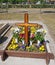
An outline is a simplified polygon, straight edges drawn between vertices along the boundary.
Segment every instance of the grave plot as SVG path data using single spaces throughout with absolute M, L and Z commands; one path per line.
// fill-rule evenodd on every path
M 1 28 L 1 27 L 5 24 L 0 24 L 0 30 Z
M 48 52 L 48 49 L 46 44 L 48 43 L 45 41 L 46 30 L 44 30 L 42 25 L 35 23 L 37 24 L 33 23 L 28 23 L 28 13 L 25 13 L 24 18 L 24 23 L 18 23 L 14 24 L 12 28 L 11 27 L 12 35 L 8 38 L 10 39 L 6 42 L 7 44 L 2 55 L 2 57 L 3 61 L 6 57 L 7 56 L 13 56 L 17 57 L 15 56 L 20 57 L 24 57 L 35 58 L 46 59 L 46 64 L 48 65 L 48 64 L 50 60 L 50 59 L 54 59 L 54 55 L 53 54 Z M 10 32 L 8 30 L 9 33 L 7 33 L 8 36 Z
M 10 39 L 9 36 L 11 37 L 10 34 L 11 30 L 10 32 L 11 25 L 9 24 L 0 24 L 1 25 L 0 30 L 0 55 L 2 55 L 6 47 L 8 42 L 6 41 Z

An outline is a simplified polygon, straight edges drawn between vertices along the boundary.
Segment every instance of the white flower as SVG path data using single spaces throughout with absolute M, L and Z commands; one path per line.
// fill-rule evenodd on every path
M 14 28 L 14 34 L 16 32 L 20 32 L 20 29 L 17 27 Z
M 37 32 L 43 32 L 43 29 L 38 29 Z
M 40 29 L 39 29 L 35 32 L 42 32 L 47 33 L 47 31 L 42 28 Z

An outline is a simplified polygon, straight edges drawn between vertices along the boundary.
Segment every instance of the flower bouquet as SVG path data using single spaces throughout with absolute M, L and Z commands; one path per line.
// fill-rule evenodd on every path
M 45 51 L 45 48 L 43 43 L 44 41 L 45 33 L 46 33 L 44 30 L 40 31 L 42 30 L 36 27 L 30 27 L 27 29 L 31 32 L 28 33 L 31 34 L 27 36 L 29 36 L 29 42 L 30 44 L 29 45 L 25 44 L 25 30 L 24 32 L 25 28 L 20 26 L 13 29 L 13 37 L 10 44 L 7 49 L 9 50 L 13 50 L 26 51 L 30 52 L 35 51 L 35 52 L 40 51 Z
M 24 27 L 16 27 L 11 29 L 12 31 L 13 36 L 11 41 L 10 44 L 7 49 L 10 50 L 19 50 L 17 49 L 21 50 L 24 50 L 25 46 L 24 42 L 25 43 L 24 37 L 25 39 L 25 36 Z

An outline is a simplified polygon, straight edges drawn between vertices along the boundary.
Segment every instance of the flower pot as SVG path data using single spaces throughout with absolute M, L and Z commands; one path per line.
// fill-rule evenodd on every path
M 30 45 L 32 45 L 32 41 L 30 41 Z
M 22 44 L 25 44 L 24 40 L 22 40 Z
M 37 46 L 41 45 L 40 44 L 40 41 L 38 39 L 37 41 Z

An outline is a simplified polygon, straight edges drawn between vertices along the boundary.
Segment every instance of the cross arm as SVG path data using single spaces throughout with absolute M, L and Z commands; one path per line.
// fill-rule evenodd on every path
M 17 23 L 14 25 L 19 26 L 25 26 L 25 24 L 23 23 L 18 23 L 17 25 Z
M 28 26 L 32 27 L 30 26 L 38 27 L 42 27 L 42 25 L 37 24 L 33 23 L 29 23 Z

